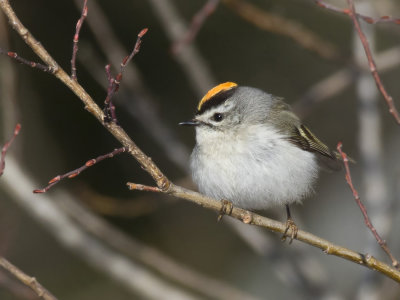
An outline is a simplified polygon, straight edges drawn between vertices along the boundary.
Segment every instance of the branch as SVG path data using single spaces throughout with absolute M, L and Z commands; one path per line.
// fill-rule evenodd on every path
M 24 64 L 30 66 L 30 67 L 39 69 L 39 70 L 53 74 L 55 70 L 48 66 L 46 66 L 42 64 L 31 61 L 30 61 L 19 56 L 17 53 L 9 51 L 7 52 L 0 48 L 0 54 L 3 54 L 8 56 L 9 57 L 14 59 L 22 64 Z
M 353 194 L 353 196 L 363 215 L 364 219 L 366 225 L 371 231 L 378 243 L 391 260 L 393 267 L 399 269 L 400 266 L 399 263 L 392 254 L 389 249 L 385 241 L 381 238 L 376 229 L 373 225 L 368 215 L 366 207 L 362 203 L 358 193 L 353 184 L 350 172 L 348 161 L 349 161 L 347 155 L 342 150 L 342 144 L 341 142 L 337 144 L 337 149 L 341 156 L 345 167 L 346 175 L 346 180 Z
M 0 257 L 0 266 L 6 270 L 21 282 L 25 285 L 29 287 L 36 293 L 39 298 L 46 300 L 56 300 L 58 299 L 54 296 L 47 290 L 33 277 L 31 277 L 26 274 L 3 257 Z
M 124 58 L 120 64 L 120 72 L 113 78 L 111 74 L 110 67 L 110 63 L 105 67 L 108 80 L 109 84 L 108 87 L 107 96 L 105 102 L 105 106 L 103 110 L 106 117 L 105 121 L 108 122 L 112 121 L 116 123 L 115 107 L 112 102 L 112 99 L 115 93 L 117 93 L 119 89 L 120 83 L 122 79 L 124 70 L 126 66 L 139 51 L 142 43 L 142 38 L 147 32 L 149 28 L 143 28 L 139 33 L 134 47 L 132 51 L 129 55 Z
M 377 271 L 400 283 L 400 272 L 386 264 L 378 260 L 369 254 L 361 254 L 330 242 L 305 231 L 299 229 L 296 239 L 306 243 L 322 250 L 327 254 L 337 256 L 364 266 Z M 205 208 L 211 209 L 219 213 L 223 205 L 220 201 L 207 197 L 201 194 L 170 183 L 169 190 L 158 189 L 158 192 L 163 193 L 193 202 Z M 286 228 L 286 224 L 274 220 L 234 206 L 230 215 L 246 224 L 261 226 L 275 232 L 283 234 Z M 133 189 L 137 186 L 136 184 L 128 183 L 128 187 Z M 155 191 L 157 187 L 153 187 L 153 191 Z M 288 233 L 289 236 L 291 234 L 290 229 Z M 146 186 L 146 189 L 151 188 Z
M 98 156 L 97 158 L 89 160 L 82 166 L 76 169 L 62 175 L 59 175 L 50 180 L 48 186 L 42 189 L 36 189 L 32 192 L 34 193 L 44 193 L 48 191 L 51 187 L 58 183 L 62 180 L 66 178 L 70 179 L 75 177 L 85 170 L 103 160 L 108 158 L 112 158 L 117 155 L 126 152 L 127 148 L 122 147 L 121 148 L 115 149 L 111 152 L 104 155 Z
M 219 212 L 223 206 L 221 202 L 175 185 L 166 177 L 152 160 L 142 152 L 121 127 L 114 123 L 107 123 L 103 121 L 104 114 L 82 87 L 65 73 L 41 45 L 21 23 L 10 6 L 8 0 L 0 0 L 0 6 L 6 14 L 15 30 L 22 36 L 25 41 L 43 61 L 56 68 L 57 70 L 54 75 L 59 79 L 73 91 L 85 105 L 86 109 L 97 118 L 100 123 L 118 140 L 139 163 L 144 170 L 153 178 L 159 191 L 183 199 L 187 200 L 209 209 Z M 296 239 L 323 250 L 327 254 L 335 255 L 377 271 L 400 283 L 400 272 L 397 270 L 367 254 L 361 254 L 337 245 L 304 231 L 299 230 Z M 240 208 L 233 207 L 231 216 L 244 222 L 245 223 L 264 227 L 272 231 L 282 233 L 286 230 L 286 225 L 280 222 L 270 219 Z
M 71 78 L 75 80 L 77 80 L 76 71 L 76 56 L 78 49 L 79 36 L 82 25 L 84 21 L 87 16 L 88 9 L 87 4 L 87 0 L 84 0 L 81 16 L 76 25 L 76 29 L 73 40 L 73 48 L 71 62 Z
M 357 13 L 355 14 L 357 18 L 360 18 L 367 23 L 371 24 L 382 23 L 389 23 L 400 24 L 400 18 L 392 18 L 388 16 L 384 16 L 376 18 L 375 18 Z M 321 0 L 314 0 L 318 6 L 322 7 L 335 12 L 347 15 L 349 15 L 349 13 L 348 9 L 344 9 L 338 8 L 330 4 L 326 3 Z
M 200 54 L 197 48 L 192 44 L 187 44 L 185 48 L 174 56 L 177 62 L 182 68 L 189 81 L 190 86 L 195 91 L 197 96 L 200 98 L 211 88 L 216 85 L 217 81 L 208 64 Z M 187 27 L 176 6 L 172 0 L 165 0 L 161 1 L 157 0 L 148 0 L 167 35 L 167 36 L 172 44 L 180 40 L 187 32 Z
M 182 38 L 174 42 L 172 46 L 172 52 L 176 55 L 181 51 L 183 47 L 192 42 L 196 36 L 206 20 L 210 15 L 214 13 L 220 1 L 221 0 L 208 0 L 200 10 L 196 13 L 192 19 L 190 26 L 186 32 L 182 37 Z
M 140 257 L 132 259 L 123 254 L 107 241 L 99 239 L 87 231 L 94 230 L 102 230 L 106 234 L 103 227 L 84 229 L 60 206 L 69 203 L 78 203 L 69 192 L 65 192 L 60 189 L 54 190 L 54 197 L 50 197 L 46 194 L 42 194 L 39 198 L 28 191 L 38 184 L 28 175 L 29 173 L 25 168 L 10 155 L 8 163 L 7 175 L 0 181 L 5 192 L 22 207 L 39 223 L 43 224 L 45 229 L 62 245 L 74 253 L 85 263 L 108 276 L 120 284 L 139 299 L 197 299 L 191 291 L 185 290 L 155 273 L 148 267 L 135 261 L 140 261 Z M 118 239 L 116 235 L 110 235 L 110 239 Z M 138 254 L 143 256 L 147 255 L 149 251 Z M 138 253 L 133 253 L 133 258 Z M 80 222 L 89 221 L 91 221 L 87 219 Z
M 2 176 L 4 172 L 5 166 L 5 157 L 9 147 L 10 147 L 17 135 L 18 135 L 21 128 L 21 125 L 18 123 L 15 128 L 14 131 L 13 137 L 4 145 L 1 152 L 0 165 L 0 176 Z
M 188 167 L 187 163 L 190 154 L 187 148 L 177 137 L 175 129 L 170 128 L 160 117 L 156 99 L 151 90 L 146 87 L 139 69 L 134 64 L 130 64 L 125 67 L 124 76 L 125 80 L 124 85 L 125 88 L 119 96 L 119 104 L 124 106 L 126 112 L 140 123 L 142 127 L 154 141 L 158 145 L 162 148 L 165 155 L 182 170 L 188 171 Z M 124 47 L 118 39 L 102 9 L 95 0 L 91 0 L 90 5 L 90 17 L 87 18 L 87 25 L 91 29 L 95 39 L 106 56 L 107 59 L 115 69 L 119 68 L 121 61 L 121 57 L 125 56 L 126 51 Z M 84 58 L 81 54 L 78 58 L 82 59 L 83 64 L 92 75 L 99 85 L 103 87 L 102 69 L 100 72 L 100 59 L 95 58 L 94 51 L 88 50 L 90 43 L 86 48 L 88 53 Z M 73 1 L 80 10 L 81 4 L 79 0 Z M 167 0 L 154 2 L 167 4 Z
M 289 20 L 275 14 L 261 10 L 252 4 L 241 0 L 223 0 L 224 4 L 230 8 L 241 17 L 248 22 L 263 30 L 289 37 L 302 47 L 317 54 L 325 59 L 336 60 L 340 59 L 339 51 L 337 50 L 335 46 L 325 41 L 311 31 L 306 28 L 301 24 L 295 21 Z
M 3 257 L 0 257 L 0 266 L 6 270 L 22 283 L 27 286 L 31 288 L 39 297 L 45 300 L 58 300 L 48 291 L 33 277 L 28 276 L 21 270 L 15 266 Z M 13 137 L 3 146 L 1 154 L 0 163 L 0 176 L 2 176 L 4 172 L 5 166 L 5 156 L 8 149 L 18 134 L 21 128 L 21 124 L 17 124 L 14 131 Z
M 398 125 L 400 125 L 400 115 L 396 108 L 394 104 L 393 98 L 388 94 L 378 73 L 375 61 L 374 61 L 371 49 L 370 49 L 368 41 L 360 26 L 358 19 L 358 15 L 355 10 L 353 0 L 347 0 L 348 6 L 349 4 L 349 9 L 338 9 L 330 5 L 324 3 L 318 0 L 316 0 L 317 5 L 334 11 L 338 11 L 347 15 L 350 17 L 359 36 L 368 60 L 370 71 L 376 83 L 378 89 L 384 98 L 389 108 L 389 112 L 394 118 Z

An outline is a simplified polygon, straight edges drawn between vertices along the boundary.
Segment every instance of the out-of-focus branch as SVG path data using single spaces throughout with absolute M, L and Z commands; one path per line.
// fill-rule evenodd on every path
M 180 40 L 175 41 L 175 42 L 172 46 L 172 51 L 175 55 L 179 53 L 182 49 L 184 47 L 188 44 L 192 42 L 198 33 L 205 21 L 216 9 L 220 1 L 221 0 L 208 0 L 200 10 L 196 13 L 192 19 L 190 26 L 186 32 L 184 36 L 182 36 Z
M 30 288 L 41 298 L 45 300 L 58 300 L 47 290 L 33 277 L 29 276 L 6 259 L 0 256 L 0 266 L 11 274 L 22 283 Z M 2 149 L 0 163 L 0 176 L 2 176 L 4 172 L 5 166 L 5 156 L 8 149 L 20 131 L 21 125 L 17 124 L 14 130 L 13 137 L 7 142 L 5 144 Z
M 77 202 L 70 199 L 64 199 L 58 202 L 65 212 L 86 230 L 103 241 L 128 257 L 145 265 L 150 267 L 166 277 L 194 291 L 211 299 L 255 300 L 256 298 L 238 289 L 210 276 L 206 276 L 193 270 L 189 267 L 180 262 L 177 262 L 154 248 L 146 245 L 125 234 L 120 230 L 112 226 L 83 207 Z
M 319 81 L 309 88 L 309 90 L 299 99 L 294 103 L 293 108 L 297 114 L 303 117 L 309 114 L 316 104 L 324 101 L 339 94 L 353 83 L 355 78 L 355 73 L 360 71 L 348 68 L 344 68 L 339 70 Z M 382 73 L 392 70 L 400 64 L 400 47 L 394 47 L 387 50 L 385 50 L 375 55 L 375 60 L 377 65 Z M 363 65 L 358 65 L 361 71 L 365 70 L 370 70 Z
M 368 227 L 374 236 L 378 243 L 390 259 L 394 268 L 399 268 L 399 263 L 395 257 L 392 254 L 387 245 L 385 241 L 381 238 L 376 229 L 373 225 L 368 215 L 366 207 L 362 203 L 358 193 L 354 186 L 352 182 L 348 161 L 349 161 L 347 155 L 342 150 L 342 143 L 337 144 L 337 149 L 341 156 L 344 163 L 345 168 L 346 172 L 346 180 L 353 194 L 353 196 L 363 215 L 366 226 Z
M 180 288 L 156 275 L 150 270 L 142 265 L 134 262 L 118 251 L 116 251 L 102 241 L 95 238 L 70 218 L 66 212 L 59 207 L 56 202 L 65 203 L 72 202 L 70 195 L 60 190 L 54 191 L 52 197 L 47 196 L 47 194 L 41 194 L 40 197 L 34 195 L 30 192 L 37 184 L 28 176 L 29 172 L 26 170 L 10 155 L 8 158 L 7 169 L 7 175 L 2 178 L 0 184 L 9 195 L 35 219 L 40 223 L 65 247 L 75 252 L 82 260 L 120 283 L 135 295 L 139 295 L 140 298 L 151 299 L 199 299 L 191 293 L 185 291 Z
M 16 137 L 18 135 L 21 128 L 21 124 L 17 124 L 14 130 L 14 132 L 12 138 L 7 142 L 6 142 L 2 148 L 0 160 L 0 176 L 2 176 L 4 172 L 5 166 L 5 157 L 8 150 L 11 145 Z
M 215 86 L 215 82 L 217 82 L 209 68 L 207 63 L 201 56 L 196 48 L 191 44 L 187 44 L 185 48 L 176 55 L 174 56 L 176 60 L 180 65 L 187 76 L 188 79 L 191 86 L 200 99 L 211 87 Z M 165 0 L 161 1 L 157 0 L 149 0 L 149 1 L 167 34 L 172 44 L 180 40 L 187 32 L 187 26 L 174 7 L 171 0 Z
M 149 215 L 171 203 L 171 199 L 163 199 L 156 197 L 150 197 L 147 195 L 137 197 L 130 199 L 120 199 L 100 194 L 86 186 L 78 186 L 80 202 L 81 201 L 93 211 L 101 215 L 106 216 L 133 218 L 140 216 Z
M 250 3 L 242 0 L 222 0 L 224 4 L 225 4 L 241 17 L 248 22 L 263 30 L 289 37 L 302 47 L 317 54 L 325 59 L 334 60 L 340 59 L 340 51 L 332 44 L 324 40 L 298 22 L 284 18 L 275 14 L 264 11 Z
M 0 256 L 0 266 L 6 270 L 21 282 L 25 285 L 29 287 L 36 293 L 39 298 L 46 300 L 56 300 L 58 299 L 54 296 L 47 290 L 33 277 L 31 277 L 26 274 L 21 270 L 4 258 Z

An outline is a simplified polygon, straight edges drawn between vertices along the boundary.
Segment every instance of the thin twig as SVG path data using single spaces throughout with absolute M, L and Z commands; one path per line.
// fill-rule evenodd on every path
M 353 194 L 353 196 L 363 215 L 364 219 L 366 225 L 371 231 L 378 243 L 384 251 L 388 256 L 392 262 L 393 267 L 398 268 L 400 267 L 399 263 L 394 257 L 391 253 L 385 241 L 381 238 L 376 229 L 373 225 L 368 215 L 366 207 L 362 203 L 358 193 L 353 184 L 351 176 L 348 162 L 350 162 L 346 154 L 342 150 L 342 144 L 341 142 L 337 144 L 337 149 L 341 156 L 344 164 L 346 173 L 345 177 L 348 184 Z
M 87 0 L 84 0 L 84 2 L 80 19 L 78 20 L 76 25 L 76 29 L 73 40 L 73 48 L 71 62 L 71 77 L 73 80 L 77 80 L 76 69 L 76 55 L 78 50 L 79 36 L 82 25 L 84 21 L 87 16 L 88 10 L 87 4 Z
M 95 164 L 105 159 L 114 157 L 115 156 L 122 153 L 126 152 L 128 150 L 124 147 L 120 148 L 116 149 L 113 151 L 104 155 L 98 156 L 97 158 L 89 160 L 82 166 L 81 167 L 71 171 L 62 175 L 59 175 L 50 180 L 48 186 L 42 189 L 36 189 L 32 192 L 35 193 L 44 193 L 48 191 L 51 187 L 58 183 L 62 180 L 66 178 L 70 179 L 75 177 L 77 176 L 82 172 Z
M 165 155 L 182 170 L 188 171 L 189 150 L 187 146 L 177 137 L 176 130 L 163 121 L 158 108 L 158 104 L 152 90 L 147 87 L 142 78 L 141 72 L 135 64 L 128 64 L 124 71 L 124 89 L 118 98 L 119 104 L 124 106 L 125 112 L 138 121 L 144 130 L 148 133 L 150 138 L 160 147 Z M 125 56 L 126 51 L 124 47 L 118 39 L 110 23 L 103 10 L 95 0 L 91 0 L 90 5 L 90 16 L 86 21 L 88 26 L 92 31 L 94 37 L 102 51 L 112 66 L 116 69 L 120 67 L 121 57 Z M 89 53 L 86 57 L 78 56 L 92 75 L 101 87 L 103 84 L 103 79 L 99 75 L 103 73 L 100 71 L 101 59 L 97 59 L 93 53 Z M 79 0 L 75 0 L 74 3 L 80 10 L 80 4 Z M 162 1 L 156 1 L 157 4 L 167 4 L 168 0 Z M 196 65 L 193 69 L 201 73 L 201 68 Z M 190 57 L 189 61 L 196 62 L 195 58 Z M 209 79 L 212 77 L 207 74 L 203 77 Z M 193 82 L 201 84 L 200 79 Z M 92 46 L 88 44 L 87 49 Z M 192 48 L 190 44 L 188 48 Z
M 5 157 L 9 147 L 10 147 L 17 135 L 18 135 L 21 128 L 21 125 L 18 123 L 15 128 L 14 131 L 12 138 L 7 142 L 5 144 L 2 149 L 1 153 L 0 164 L 0 176 L 2 176 L 4 172 L 5 166 Z
M 384 98 L 389 108 L 389 111 L 392 115 L 399 126 L 400 124 L 400 114 L 396 108 L 392 97 L 388 94 L 378 73 L 375 61 L 374 61 L 371 49 L 370 49 L 368 41 L 365 35 L 362 30 L 358 20 L 358 14 L 356 13 L 353 0 L 347 0 L 349 7 L 348 9 L 339 9 L 330 5 L 323 3 L 322 1 L 316 0 L 317 5 L 330 10 L 334 11 L 338 11 L 347 15 L 350 17 L 359 36 L 368 60 L 370 71 L 376 83 L 378 89 Z
M 174 55 L 178 54 L 186 45 L 191 43 L 195 38 L 208 17 L 214 13 L 220 1 L 221 0 L 208 0 L 200 10 L 196 13 L 192 19 L 191 23 L 185 34 L 183 35 L 181 39 L 175 41 L 171 48 Z
M 16 60 L 22 64 L 24 64 L 30 66 L 30 67 L 39 69 L 39 70 L 53 74 L 54 74 L 55 70 L 51 67 L 50 66 L 46 66 L 42 64 L 31 61 L 30 61 L 19 56 L 17 53 L 9 51 L 4 51 L 4 50 L 0 48 L 0 54 L 2 54 L 7 55 L 7 56 Z
M 117 93 L 119 89 L 120 83 L 122 79 L 123 73 L 126 66 L 139 51 L 142 43 L 142 38 L 147 32 L 149 28 L 143 28 L 139 33 L 134 47 L 131 53 L 123 59 L 120 65 L 120 71 L 114 78 L 112 77 L 109 63 L 106 67 L 106 72 L 109 83 L 107 95 L 105 100 L 105 104 L 104 111 L 106 117 L 105 121 L 108 122 L 113 121 L 111 122 L 116 122 L 115 106 L 112 102 L 112 99 L 115 93 Z
M 57 68 L 55 76 L 70 88 L 83 102 L 87 110 L 96 117 L 101 124 L 118 140 L 139 163 L 144 170 L 152 177 L 155 182 L 158 189 L 164 193 L 193 202 L 206 208 L 219 212 L 223 205 L 220 201 L 202 195 L 175 185 L 165 176 L 151 158 L 144 154 L 120 126 L 114 123 L 108 123 L 104 122 L 104 114 L 94 101 L 78 83 L 70 78 L 58 65 L 54 60 L 41 45 L 22 24 L 17 17 L 9 4 L 8 0 L 0 0 L 0 6 L 7 16 L 14 29 L 22 36 L 25 41 L 43 61 Z M 394 280 L 400 283 L 400 271 L 397 270 L 368 254 L 361 254 L 334 244 L 302 230 L 298 230 L 296 239 L 318 248 L 322 249 L 325 253 L 335 255 L 377 271 Z M 264 227 L 272 231 L 282 233 L 286 230 L 286 225 L 282 223 L 256 214 L 247 210 L 234 207 L 231 212 L 231 216 L 244 222 L 245 223 Z M 288 234 L 291 234 L 290 229 Z
M 16 278 L 22 283 L 27 286 L 31 288 L 37 295 L 40 298 L 46 300 L 56 300 L 58 299 L 54 296 L 37 281 L 36 278 L 29 276 L 26 274 L 21 270 L 4 258 L 0 256 L 0 266 L 6 270 Z
M 360 18 L 367 23 L 371 24 L 382 23 L 389 23 L 400 24 L 400 18 L 393 18 L 388 16 L 384 16 L 375 18 L 357 13 L 356 14 L 357 18 Z M 318 6 L 328 9 L 335 12 L 347 15 L 349 15 L 349 13 L 348 9 L 343 9 L 336 7 L 333 5 L 326 3 L 321 0 L 314 0 Z

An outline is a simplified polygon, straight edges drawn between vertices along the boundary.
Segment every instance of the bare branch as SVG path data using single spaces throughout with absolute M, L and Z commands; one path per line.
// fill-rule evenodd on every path
M 358 193 L 354 186 L 352 182 L 349 166 L 349 160 L 346 154 L 342 150 L 342 144 L 341 142 L 337 144 L 337 149 L 341 156 L 345 167 L 346 175 L 346 180 L 353 194 L 353 196 L 363 215 L 364 219 L 366 225 L 371 231 L 378 243 L 391 260 L 393 267 L 398 268 L 400 267 L 398 262 L 391 253 L 385 241 L 381 238 L 376 229 L 373 225 L 368 215 L 366 207 L 362 203 Z
M 13 137 L 4 145 L 1 152 L 0 165 L 0 176 L 2 176 L 4 172 L 5 166 L 5 157 L 9 147 L 10 147 L 12 143 L 16 137 L 18 135 L 21 128 L 21 125 L 18 123 L 15 128 L 14 131 Z
M 185 46 L 193 41 L 203 25 L 208 17 L 213 14 L 219 4 L 220 0 L 208 0 L 200 10 L 196 13 L 192 19 L 190 26 L 184 35 L 181 39 L 176 41 L 172 46 L 172 51 L 175 55 L 179 53 L 182 49 Z
M 376 18 L 375 18 L 357 13 L 355 14 L 357 18 L 360 18 L 367 23 L 371 24 L 382 23 L 389 23 L 400 24 L 400 18 L 392 18 L 388 16 L 384 16 Z M 322 7 L 335 12 L 347 15 L 350 13 L 348 9 L 342 9 L 334 6 L 330 4 L 326 3 L 321 0 L 314 0 L 318 6 Z
M 258 8 L 251 3 L 240 0 L 223 0 L 223 2 L 237 14 L 248 22 L 256 26 L 261 29 L 278 34 L 289 37 L 302 47 L 317 54 L 326 59 L 335 60 L 340 59 L 339 50 L 333 45 L 325 41 L 314 33 L 306 28 L 301 24 L 292 20 L 289 20 L 275 14 L 264 11 Z
M 13 52 L 7 52 L 0 48 L 0 54 L 2 54 L 7 55 L 7 56 L 16 60 L 22 64 L 28 65 L 29 66 L 33 68 L 36 68 L 44 72 L 48 72 L 49 73 L 54 74 L 55 70 L 52 67 L 46 66 L 42 64 L 30 61 L 19 56 L 17 53 Z
M 369 254 L 361 254 L 332 243 L 305 231 L 299 230 L 295 239 L 301 241 L 318 248 L 324 251 L 324 253 L 337 256 L 364 266 L 377 271 L 398 282 L 400 282 L 400 271 L 397 270 L 378 260 Z M 198 193 L 173 184 L 170 181 L 169 190 L 161 189 L 161 192 L 183 199 L 188 200 L 201 206 L 219 212 L 223 205 L 221 202 Z M 285 232 L 287 226 L 283 223 L 271 219 L 234 206 L 230 215 L 246 224 L 257 225 L 282 234 Z M 128 183 L 128 187 L 132 185 L 132 183 Z M 290 229 L 288 233 L 289 236 L 291 234 Z
M 45 225 L 45 229 L 52 234 L 54 238 L 66 248 L 73 252 L 90 266 L 102 272 L 119 283 L 140 299 L 178 299 L 182 300 L 199 299 L 190 291 L 184 290 L 180 287 L 156 274 L 148 267 L 136 262 L 141 258 L 135 255 L 146 256 L 149 252 L 132 253 L 131 257 L 107 241 L 98 239 L 88 231 L 97 229 L 89 228 L 83 229 L 76 219 L 72 219 L 71 213 L 67 213 L 65 209 L 61 209 L 59 205 L 65 205 L 72 202 L 77 203 L 73 198 L 71 193 L 56 189 L 52 198 L 45 194 L 41 194 L 39 198 L 28 191 L 38 184 L 29 176 L 25 166 L 23 166 L 10 155 L 8 164 L 7 175 L 0 182 L 5 191 L 35 219 L 40 223 Z M 111 239 L 119 240 L 117 236 L 104 231 L 104 227 L 96 227 Z M 86 215 L 79 214 L 80 219 L 85 218 L 80 223 L 93 221 Z M 124 235 L 120 230 L 115 229 L 119 234 Z
M 139 51 L 142 43 L 142 38 L 147 32 L 149 28 L 143 28 L 139 33 L 134 47 L 131 53 L 123 59 L 120 65 L 120 71 L 114 78 L 112 77 L 109 63 L 106 67 L 106 72 L 109 83 L 108 90 L 105 102 L 105 106 L 103 110 L 105 114 L 105 122 L 117 122 L 115 111 L 115 107 L 112 101 L 114 94 L 118 92 L 121 80 L 122 80 L 123 73 L 126 66 Z
M 70 179 L 75 177 L 77 176 L 82 172 L 90 167 L 103 160 L 108 158 L 112 158 L 117 155 L 125 152 L 128 150 L 124 147 L 116 149 L 115 150 L 111 152 L 104 155 L 98 156 L 97 158 L 89 160 L 82 166 L 81 167 L 71 171 L 62 175 L 59 175 L 55 177 L 49 181 L 49 185 L 42 189 L 36 189 L 32 192 L 34 193 L 44 193 L 48 191 L 51 187 L 58 183 L 62 180 L 66 178 Z
M 378 73 L 375 61 L 374 61 L 371 49 L 370 49 L 368 41 L 360 26 L 358 19 L 358 15 L 355 10 L 353 0 L 347 0 L 348 6 L 349 4 L 349 9 L 338 9 L 330 5 L 322 3 L 322 1 L 316 0 L 317 5 L 326 8 L 330 10 L 342 12 L 350 17 L 359 36 L 365 51 L 369 65 L 370 71 L 376 83 L 378 89 L 381 93 L 385 100 L 389 109 L 390 115 L 391 113 L 398 125 L 400 125 L 400 114 L 396 108 L 392 97 L 388 94 Z
M 36 293 L 39 298 L 46 300 L 56 300 L 58 299 L 54 296 L 37 281 L 36 278 L 28 276 L 28 275 L 4 258 L 0 256 L 0 266 L 6 270 L 22 283 L 30 288 Z
M 76 70 L 76 56 L 78 49 L 79 36 L 82 25 L 84 21 L 87 16 L 88 9 L 87 4 L 87 0 L 84 0 L 81 16 L 76 25 L 76 29 L 73 40 L 73 48 L 71 62 L 71 78 L 75 80 L 77 80 Z

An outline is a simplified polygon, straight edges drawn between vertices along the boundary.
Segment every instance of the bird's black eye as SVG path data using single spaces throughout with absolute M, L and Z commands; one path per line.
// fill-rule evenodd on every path
M 213 116 L 214 121 L 218 122 L 222 121 L 223 117 L 224 116 L 220 113 L 215 113 Z

